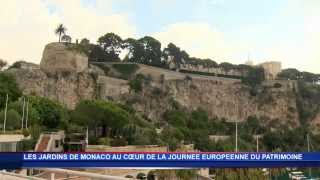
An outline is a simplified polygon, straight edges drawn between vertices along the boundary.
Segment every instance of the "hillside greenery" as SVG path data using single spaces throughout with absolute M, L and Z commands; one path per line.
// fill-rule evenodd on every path
M 6 95 L 8 95 L 8 101 L 13 102 L 11 101 L 16 101 L 22 94 L 21 90 L 19 89 L 14 76 L 10 74 L 4 72 L 0 72 L 0 109 L 3 108 L 4 108 L 6 100 Z
M 298 80 L 306 82 L 312 83 L 316 82 L 320 80 L 320 74 L 316 74 L 308 72 L 300 72 L 299 70 L 292 68 L 288 68 L 290 69 L 285 69 L 280 72 L 278 76 L 279 79 L 292 80 Z
M 126 79 L 131 79 L 139 68 L 140 67 L 136 64 L 113 64 L 112 66 L 115 70 L 121 74 L 121 78 Z

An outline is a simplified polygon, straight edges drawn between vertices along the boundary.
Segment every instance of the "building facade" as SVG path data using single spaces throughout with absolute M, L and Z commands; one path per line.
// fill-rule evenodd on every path
M 265 62 L 258 65 L 259 66 L 260 66 L 264 69 L 265 73 L 265 78 L 268 80 L 272 80 L 276 79 L 277 75 L 281 72 L 282 67 L 281 62 L 277 61 L 268 61 L 270 62 Z

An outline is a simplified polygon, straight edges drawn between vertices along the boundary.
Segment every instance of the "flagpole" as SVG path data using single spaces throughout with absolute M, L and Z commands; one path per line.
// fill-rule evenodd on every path
M 238 125 L 237 121 L 235 121 L 236 129 L 236 141 L 235 139 L 236 143 L 236 147 L 235 151 L 238 152 Z
M 260 136 L 256 135 L 256 151 L 259 152 L 259 137 Z
M 86 145 L 90 144 L 89 143 L 88 141 L 89 137 L 89 131 L 87 126 L 86 131 Z
M 21 130 L 23 130 L 24 124 L 24 113 L 25 103 L 25 99 L 23 96 L 23 103 L 22 112 L 21 125 Z
M 3 133 L 5 133 L 6 127 L 6 123 L 7 113 L 8 99 L 8 94 L 6 94 L 6 101 L 5 105 L 4 118 L 3 131 Z
M 309 134 L 307 134 L 307 144 L 308 152 L 310 152 L 310 143 Z M 309 177 L 312 178 L 312 175 L 311 168 L 309 168 Z
M 28 117 L 29 113 L 28 104 L 29 101 L 27 97 L 26 113 L 26 129 L 28 129 Z

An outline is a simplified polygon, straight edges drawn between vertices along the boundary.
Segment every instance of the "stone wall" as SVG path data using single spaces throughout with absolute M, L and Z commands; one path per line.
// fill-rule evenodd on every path
M 181 106 L 190 111 L 200 108 L 206 110 L 211 118 L 217 117 L 224 118 L 229 121 L 244 121 L 250 116 L 256 116 L 271 121 L 282 123 L 286 123 L 290 122 L 290 125 L 295 126 L 299 124 L 296 104 L 295 87 L 293 82 L 281 81 L 282 85 L 280 89 L 272 87 L 279 81 L 267 81 L 264 85 L 263 91 L 255 96 L 250 94 L 250 88 L 244 85 L 238 80 L 214 77 L 209 77 L 194 75 L 189 80 L 184 77 L 187 75 L 180 73 L 163 71 L 159 68 L 149 68 L 143 65 L 139 69 L 139 73 L 149 74 L 155 79 L 163 74 L 166 78 L 163 82 L 155 80 L 151 85 L 143 87 L 143 92 L 139 93 L 130 92 L 128 81 L 96 74 L 91 70 L 80 73 L 71 72 L 67 73 L 57 73 L 53 75 L 47 74 L 41 70 L 15 69 L 9 70 L 16 75 L 18 84 L 25 94 L 35 94 L 59 101 L 72 109 L 80 100 L 100 98 L 101 99 L 112 100 L 123 103 L 128 102 L 132 104 L 135 109 L 155 121 L 160 121 L 164 112 L 172 108 L 172 100 L 178 102 Z
M 167 152 L 167 148 L 168 149 L 166 146 L 152 145 L 146 145 L 136 146 L 132 145 L 126 146 L 115 147 L 100 145 L 88 145 L 86 149 L 86 152 Z
M 106 76 L 98 76 L 98 82 L 97 80 L 98 86 L 98 97 L 101 99 L 112 100 L 116 101 L 120 100 L 121 96 L 122 96 L 129 93 L 130 87 L 129 89 L 128 81 L 126 80 L 119 79 Z
M 235 69 L 226 70 L 220 67 L 205 67 L 202 65 L 183 64 L 181 64 L 179 69 L 184 70 L 196 72 L 203 72 L 207 73 L 216 74 L 232 76 L 236 76 L 241 77 L 245 75 L 245 72 Z
M 265 75 L 266 79 L 271 80 L 276 79 L 277 75 L 281 72 L 282 66 L 281 67 L 281 62 L 275 61 L 271 61 L 269 62 L 265 62 L 258 65 L 259 66 L 263 67 L 263 68 L 265 71 Z
M 48 74 L 54 74 L 58 72 L 76 72 L 74 73 L 84 72 L 88 67 L 88 57 L 84 54 L 70 49 L 72 45 L 72 44 L 67 45 L 63 43 L 51 43 L 47 45 L 46 45 L 44 50 L 43 52 L 42 59 L 40 65 L 41 70 Z

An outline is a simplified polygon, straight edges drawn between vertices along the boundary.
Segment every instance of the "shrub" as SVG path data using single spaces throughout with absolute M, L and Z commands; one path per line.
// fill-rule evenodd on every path
M 129 144 L 127 143 L 126 139 L 122 138 L 116 138 L 112 140 L 110 144 L 110 145 L 114 147 L 121 146 L 125 146 Z
M 146 179 L 146 174 L 144 173 L 138 173 L 136 177 L 138 179 Z
M 149 173 L 147 175 L 147 180 L 155 180 L 156 178 L 155 179 L 156 174 L 155 176 L 156 172 L 154 171 L 149 171 Z
M 243 83 L 252 87 L 256 87 L 256 86 L 261 84 L 265 79 L 265 73 L 263 68 L 261 67 L 254 67 L 256 68 L 251 68 L 246 76 L 242 78 L 242 81 Z
M 21 128 L 21 118 L 20 114 L 16 111 L 12 109 L 11 109 L 7 111 L 6 124 L 6 130 L 16 130 Z M 4 122 L 4 111 L 1 111 L 0 114 L 0 122 Z
M 34 150 L 35 146 L 36 146 L 36 142 L 38 142 L 34 139 L 29 139 L 31 140 L 25 140 L 21 142 L 21 147 L 22 151 L 25 151 Z
M 28 137 L 30 134 L 29 130 L 27 129 L 23 129 L 22 134 L 23 132 L 24 137 Z
M 190 80 L 191 82 L 192 78 L 192 77 L 188 75 L 186 75 L 185 78 L 185 80 Z
M 112 67 L 118 71 L 124 79 L 129 79 L 139 68 L 140 67 L 136 64 L 113 64 Z
M 125 178 L 129 178 L 132 179 L 135 178 L 131 175 L 126 175 Z
M 145 79 L 146 79 L 144 75 L 142 74 L 137 74 L 136 77 L 129 82 L 130 89 L 135 91 L 136 92 L 141 92 L 143 88 L 143 84 Z
M 106 138 L 99 138 L 98 140 L 98 144 L 101 145 L 110 145 L 110 140 L 111 142 L 110 138 L 104 137 Z

